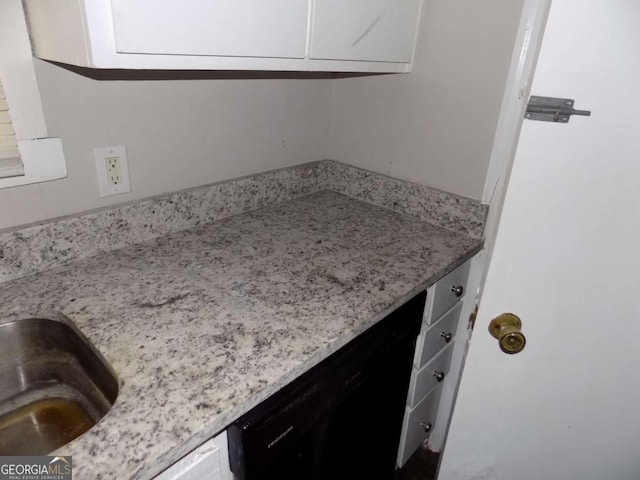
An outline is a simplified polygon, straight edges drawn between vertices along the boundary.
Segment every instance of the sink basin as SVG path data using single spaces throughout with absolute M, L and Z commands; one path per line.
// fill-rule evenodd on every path
M 70 320 L 60 313 L 47 318 L 30 318 L 0 322 L 0 455 L 38 455 L 47 454 L 71 441 L 95 425 L 111 408 L 118 394 L 118 383 L 115 374 L 106 361 Z

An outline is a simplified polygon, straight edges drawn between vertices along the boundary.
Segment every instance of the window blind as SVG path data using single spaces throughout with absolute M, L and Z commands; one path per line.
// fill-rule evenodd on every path
M 11 119 L 8 105 L 2 84 L 0 81 L 0 178 L 14 177 L 24 175 L 24 167 L 20 155 L 14 130 Z

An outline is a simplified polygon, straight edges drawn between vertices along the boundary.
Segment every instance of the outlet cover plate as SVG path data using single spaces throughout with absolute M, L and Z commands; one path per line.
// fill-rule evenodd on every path
M 93 153 L 96 167 L 100 196 L 102 197 L 127 193 L 131 191 L 128 163 L 125 144 L 124 145 L 113 146 L 94 148 Z M 109 181 L 107 173 L 107 159 L 112 159 L 117 157 L 119 165 L 120 182 L 115 184 Z

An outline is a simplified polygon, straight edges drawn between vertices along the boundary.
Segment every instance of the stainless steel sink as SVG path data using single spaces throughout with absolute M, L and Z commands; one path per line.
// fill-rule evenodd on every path
M 0 322 L 0 455 L 34 455 L 47 454 L 64 445 L 88 430 L 109 411 L 118 394 L 118 383 L 115 374 L 106 361 L 70 320 L 59 313 L 48 318 L 30 318 Z

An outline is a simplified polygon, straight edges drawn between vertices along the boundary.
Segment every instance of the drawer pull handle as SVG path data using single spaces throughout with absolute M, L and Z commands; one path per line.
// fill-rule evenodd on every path
M 444 339 L 445 343 L 449 343 L 451 341 L 452 337 L 453 336 L 451 332 L 447 333 L 443 332 L 439 335 Z
M 432 375 L 436 378 L 437 382 L 441 382 L 445 377 L 445 373 L 443 372 L 438 371 L 434 371 Z
M 462 286 L 453 286 L 452 285 L 451 290 L 455 295 L 455 296 L 460 297 L 463 295 L 464 291 L 464 287 Z
M 425 432 L 428 433 L 432 430 L 432 423 L 423 421 L 423 422 L 420 423 L 420 425 Z

